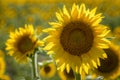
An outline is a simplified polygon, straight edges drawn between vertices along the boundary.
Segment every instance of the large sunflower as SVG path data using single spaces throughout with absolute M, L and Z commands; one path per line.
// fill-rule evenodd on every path
M 7 46 L 6 49 L 7 50 L 9 51 L 9 55 L 13 56 L 17 61 L 22 63 L 27 62 L 29 58 L 27 57 L 32 54 L 33 54 L 33 50 L 34 51 L 36 47 L 44 45 L 43 44 L 43 42 L 38 40 L 36 36 L 35 35 L 34 29 L 32 25 L 25 25 L 25 28 L 19 28 L 19 30 L 14 31 L 16 32 L 11 32 L 10 34 L 10 38 L 7 40 L 6 45 Z
M 108 57 L 109 58 L 104 59 L 100 59 L 101 67 L 100 65 L 97 70 L 96 68 L 93 72 L 93 77 L 103 76 L 105 80 L 115 80 L 115 77 L 116 79 L 119 75 L 120 77 L 120 50 L 119 52 L 120 48 L 120 47 L 112 43 L 111 42 L 109 46 L 111 46 L 109 48 L 104 50 L 106 53 Z
M 75 80 L 75 78 L 74 73 L 72 69 L 71 68 L 69 73 L 68 74 L 66 69 L 65 68 L 63 72 L 59 71 L 58 70 L 58 74 L 61 79 L 62 80 Z
M 56 72 L 56 67 L 54 63 L 48 63 L 44 65 L 40 68 L 39 72 L 41 76 L 41 77 L 46 78 L 50 78 L 54 76 Z
M 99 58 L 105 58 L 107 57 L 105 53 L 102 49 L 103 48 L 109 48 L 106 42 L 108 41 L 104 38 L 109 31 L 110 30 L 107 30 L 105 26 L 99 24 L 101 21 L 103 17 L 102 18 L 101 13 L 95 15 L 96 9 L 95 7 L 91 12 L 88 8 L 87 10 L 84 4 L 83 5 L 82 3 L 80 7 L 77 5 L 73 4 L 72 9 L 70 14 L 64 5 L 63 9 L 64 10 L 56 13 L 56 14 L 58 21 L 56 22 L 51 22 L 50 25 L 52 25 L 52 28 L 49 28 L 42 31 L 46 32 L 50 34 L 43 40 L 45 40 L 47 45 L 46 45 L 44 49 L 47 50 L 48 50 L 48 54 L 54 54 L 54 58 L 57 63 L 58 69 L 60 69 L 62 72 L 66 67 L 67 72 L 70 72 L 70 67 L 76 72 L 81 74 L 88 73 L 89 68 L 92 67 L 97 67 L 97 63 L 99 66 L 100 64 Z

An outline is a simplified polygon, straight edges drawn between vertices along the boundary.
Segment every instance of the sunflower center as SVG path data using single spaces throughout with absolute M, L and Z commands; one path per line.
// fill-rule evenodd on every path
M 71 79 L 72 77 L 72 79 L 75 78 L 74 74 L 72 69 L 71 68 L 69 73 L 68 74 L 65 68 L 64 73 L 64 74 L 66 77 Z
M 79 21 L 74 21 L 76 22 L 71 22 L 66 25 L 65 26 L 62 31 L 61 34 L 60 38 L 60 42 L 64 50 L 69 53 L 73 55 L 75 55 L 79 56 L 87 52 L 91 49 L 93 43 L 94 35 L 93 37 L 93 32 L 90 27 L 90 26 L 84 23 Z
M 45 66 L 44 69 L 45 73 L 49 73 L 51 69 L 49 66 Z
M 22 53 L 24 53 L 30 50 L 34 47 L 34 43 L 32 41 L 29 37 L 30 36 L 25 36 L 21 37 L 21 38 L 18 42 L 17 46 L 19 51 Z
M 118 67 L 119 61 L 118 57 L 113 50 L 109 49 L 105 49 L 104 51 L 105 51 L 108 57 L 109 58 L 103 59 L 105 60 L 101 59 L 100 58 L 101 66 L 98 67 L 98 70 L 103 73 L 109 73 L 116 69 Z

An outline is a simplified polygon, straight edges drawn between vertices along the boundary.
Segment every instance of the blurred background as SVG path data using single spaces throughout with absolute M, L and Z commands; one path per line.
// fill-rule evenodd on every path
M 5 64 L 5 71 L 4 75 L 7 75 L 7 77 L 9 76 L 11 80 L 31 80 L 31 66 L 28 62 L 28 65 L 23 65 L 16 62 L 13 58 L 8 55 L 7 56 L 7 51 L 5 51 L 5 41 L 8 39 L 10 30 L 11 31 L 13 31 L 19 27 L 24 27 L 25 24 L 31 24 L 36 28 L 39 30 L 50 27 L 51 26 L 47 23 L 52 21 L 56 21 L 55 12 L 59 11 L 59 9 L 62 9 L 63 5 L 66 5 L 66 7 L 70 9 L 73 3 L 79 4 L 80 5 L 81 3 L 85 3 L 87 8 L 93 9 L 94 7 L 98 7 L 97 9 L 97 13 L 103 13 L 103 17 L 104 15 L 105 17 L 102 22 L 102 24 L 104 24 L 110 27 L 111 31 L 114 31 L 115 28 L 120 26 L 120 0 L 0 0 L 0 48 L 1 52 L 0 57 L 3 57 L 4 63 L 1 63 L 0 66 L 0 70 L 1 68 L 1 64 Z M 51 60 L 51 58 L 45 54 L 44 53 L 46 52 L 42 51 L 38 57 L 38 61 L 42 61 Z M 46 80 L 60 80 L 60 79 L 57 73 L 51 78 L 49 79 L 43 79 Z M 1 56 L 2 52 L 4 56 Z M 6 80 L 8 79 L 3 79 Z

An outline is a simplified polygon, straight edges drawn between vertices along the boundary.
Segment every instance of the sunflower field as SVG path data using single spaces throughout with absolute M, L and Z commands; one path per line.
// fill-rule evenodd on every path
M 0 0 L 0 80 L 120 80 L 120 0 Z

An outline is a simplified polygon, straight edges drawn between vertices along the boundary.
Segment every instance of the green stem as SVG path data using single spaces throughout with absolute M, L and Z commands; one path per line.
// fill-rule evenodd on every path
M 78 73 L 74 73 L 75 77 L 75 80 L 82 80 L 80 74 Z
M 38 73 L 38 69 L 37 65 L 38 67 L 37 62 L 37 53 L 33 53 L 35 54 L 32 56 L 32 62 L 33 74 L 33 80 L 40 80 L 39 77 Z

